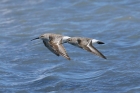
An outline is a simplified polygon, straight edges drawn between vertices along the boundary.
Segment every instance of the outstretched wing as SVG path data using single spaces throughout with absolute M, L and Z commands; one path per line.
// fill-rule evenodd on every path
M 49 42 L 53 49 L 54 50 L 58 53 L 60 54 L 58 55 L 61 55 L 67 59 L 70 60 L 70 58 L 67 53 L 63 45 L 62 44 L 62 39 L 63 38 L 59 39 L 58 38 L 57 43 L 55 39 L 55 43 L 52 38 L 50 42 Z
M 53 49 L 49 43 L 50 42 L 46 42 L 43 40 L 44 45 L 53 53 L 58 56 L 59 56 L 59 53 Z
M 106 59 L 106 57 L 94 47 L 92 45 L 92 41 L 90 40 L 87 46 L 88 49 L 86 49 L 87 51 L 92 52 L 92 53 L 97 55 L 105 59 Z

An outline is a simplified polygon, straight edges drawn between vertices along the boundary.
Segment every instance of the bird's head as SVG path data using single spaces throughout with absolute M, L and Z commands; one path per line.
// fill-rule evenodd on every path
M 30 41 L 34 40 L 39 39 L 45 40 L 49 40 L 49 37 L 45 34 L 41 35 L 40 36 L 33 39 Z

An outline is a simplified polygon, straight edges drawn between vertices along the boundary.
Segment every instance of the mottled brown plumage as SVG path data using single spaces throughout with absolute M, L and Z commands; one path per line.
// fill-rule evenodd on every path
M 70 60 L 70 58 L 67 53 L 63 45 L 62 44 L 62 43 L 66 43 L 62 40 L 64 36 L 60 35 L 60 34 L 46 33 L 44 34 L 37 38 L 36 38 L 32 40 L 38 39 L 42 39 L 45 46 L 53 53 L 58 56 L 60 56 L 60 55 L 64 57 L 69 60 Z
M 92 53 L 97 55 L 98 56 L 103 58 L 106 59 L 106 57 L 93 46 L 92 43 L 104 44 L 104 43 L 98 40 L 88 38 L 80 37 L 72 37 L 68 39 L 68 43 L 72 44 L 73 45 L 88 51 Z M 92 42 L 95 41 L 97 42 Z

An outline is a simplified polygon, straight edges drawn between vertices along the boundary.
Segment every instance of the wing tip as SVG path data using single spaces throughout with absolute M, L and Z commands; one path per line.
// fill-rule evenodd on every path
M 69 56 L 67 55 L 63 56 L 68 60 L 71 60 Z
M 70 60 L 72 59 L 68 58 L 66 59 Z
M 104 55 L 102 58 L 107 59 Z

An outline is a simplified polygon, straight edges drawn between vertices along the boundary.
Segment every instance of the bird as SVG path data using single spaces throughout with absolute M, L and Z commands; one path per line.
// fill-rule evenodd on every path
M 82 37 L 72 37 L 67 39 L 67 43 L 68 43 L 72 45 L 76 46 L 83 49 L 96 55 L 105 59 L 107 59 L 104 55 L 95 48 L 92 44 L 96 44 L 94 43 L 100 44 L 104 44 L 104 42 L 102 42 L 102 41 L 90 38 Z
M 60 55 L 69 60 L 70 60 L 70 58 L 65 49 L 63 45 L 62 44 L 67 42 L 67 39 L 71 37 L 67 36 L 65 36 L 58 34 L 50 33 L 46 33 L 44 34 L 43 34 L 38 37 L 31 40 L 32 41 L 38 39 L 42 39 L 45 46 L 53 53 L 57 56 L 61 56 Z

